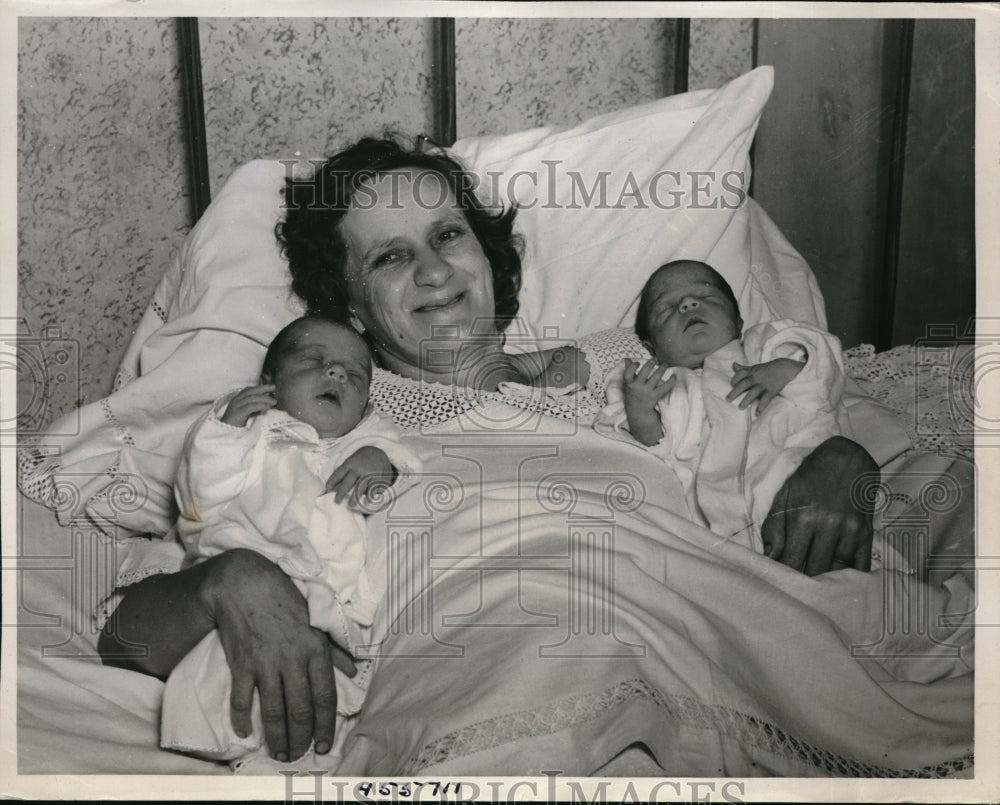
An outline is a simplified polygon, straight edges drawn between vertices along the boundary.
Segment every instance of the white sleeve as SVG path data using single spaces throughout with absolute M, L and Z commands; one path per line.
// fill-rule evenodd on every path
M 624 404 L 624 373 L 626 362 L 624 358 L 608 372 L 604 378 L 603 384 L 606 395 L 606 405 L 597 415 L 594 421 L 594 429 L 603 435 L 623 440 L 631 440 Z
M 177 528 L 186 545 L 188 536 L 201 530 L 220 508 L 239 495 L 245 485 L 250 467 L 250 454 L 260 436 L 259 417 L 255 417 L 246 427 L 235 427 L 220 421 L 217 411 L 229 400 L 224 400 L 217 403 L 191 427 L 186 437 L 175 486 L 175 492 L 180 512 Z
M 801 408 L 826 413 L 834 410 L 840 405 L 844 393 L 845 375 L 840 344 L 836 337 L 813 326 L 788 320 L 779 320 L 750 328 L 744 335 L 744 348 L 750 363 L 764 363 L 780 357 L 786 357 L 805 362 L 805 367 L 781 390 L 781 395 Z

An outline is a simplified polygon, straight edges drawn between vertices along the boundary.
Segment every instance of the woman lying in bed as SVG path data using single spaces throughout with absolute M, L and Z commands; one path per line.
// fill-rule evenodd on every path
M 278 230 L 293 274 L 293 289 L 315 313 L 348 320 L 366 336 L 382 370 L 373 381 L 372 400 L 389 414 L 418 427 L 434 452 L 435 431 L 447 433 L 456 419 L 477 407 L 523 396 L 523 386 L 553 367 L 540 364 L 533 372 L 504 352 L 504 332 L 517 310 L 521 265 L 512 229 L 514 210 L 496 216 L 478 203 L 468 176 L 448 157 L 403 150 L 393 142 L 365 140 L 329 160 L 313 184 L 289 185 L 287 220 Z M 236 731 L 248 731 L 254 690 L 260 693 L 266 741 L 275 759 L 299 758 L 313 740 L 320 755 L 331 748 L 336 709 L 333 665 L 352 673 L 353 662 L 321 632 L 309 626 L 306 602 L 275 564 L 249 551 L 232 551 L 171 575 L 153 575 L 129 588 L 103 633 L 99 649 L 108 661 L 164 678 L 182 657 L 211 630 L 218 629 L 233 674 L 232 719 Z M 852 504 L 851 487 L 857 477 L 878 469 L 864 448 L 840 438 L 826 441 L 806 459 L 777 496 L 769 522 L 770 557 L 812 576 L 845 564 L 868 571 L 872 539 L 872 517 Z M 584 394 L 570 408 L 556 396 L 536 396 L 533 404 L 542 412 L 566 418 L 568 410 L 584 422 L 600 403 Z M 149 646 L 147 657 L 124 661 L 113 656 L 136 644 Z M 400 416 L 401 382 L 407 388 L 406 415 Z

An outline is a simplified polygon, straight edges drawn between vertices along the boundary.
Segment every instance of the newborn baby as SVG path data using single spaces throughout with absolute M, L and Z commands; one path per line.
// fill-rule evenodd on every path
M 672 465 L 682 483 L 692 518 L 726 539 L 737 540 L 756 551 L 763 551 L 760 528 L 780 487 L 812 449 L 833 435 L 851 435 L 841 400 L 844 386 L 842 355 L 836 338 L 811 326 L 785 320 L 754 326 L 743 333 L 737 300 L 726 280 L 711 267 L 698 261 L 678 260 L 656 269 L 642 290 L 635 331 L 654 357 L 641 366 L 630 360 L 622 361 L 606 378 L 608 404 L 595 420 L 595 428 L 605 435 L 638 443 Z
M 260 383 L 220 400 L 189 430 L 175 488 L 180 511 L 177 527 L 190 564 L 235 548 L 249 548 L 275 561 L 295 582 L 307 600 L 312 626 L 325 630 L 349 653 L 372 641 L 371 627 L 381 585 L 366 573 L 364 510 L 373 511 L 391 501 L 388 487 L 410 485 L 421 468 L 418 457 L 401 442 L 396 424 L 368 406 L 371 360 L 367 344 L 349 327 L 313 316 L 294 320 L 273 339 L 264 361 Z M 255 754 L 264 757 L 259 706 L 255 706 L 253 734 L 244 737 L 234 733 L 230 718 L 231 677 L 221 642 L 214 630 L 172 671 L 164 693 L 161 745 L 225 761 Z M 323 763 L 333 762 L 347 732 L 348 718 L 357 713 L 364 700 L 371 662 L 360 662 L 353 680 L 337 670 L 338 721 L 336 746 Z

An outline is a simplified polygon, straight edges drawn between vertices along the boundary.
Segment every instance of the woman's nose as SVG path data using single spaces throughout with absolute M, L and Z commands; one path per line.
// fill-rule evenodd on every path
M 444 285 L 453 274 L 452 266 L 434 251 L 429 251 L 418 258 L 417 264 L 414 274 L 414 281 L 417 285 L 437 287 Z
M 678 309 L 681 313 L 685 313 L 698 307 L 699 307 L 699 301 L 694 297 L 685 297 L 681 302 Z
M 342 382 L 346 382 L 347 378 L 346 370 L 339 364 L 332 364 L 327 366 L 326 371 L 326 375 L 330 378 L 342 383 Z

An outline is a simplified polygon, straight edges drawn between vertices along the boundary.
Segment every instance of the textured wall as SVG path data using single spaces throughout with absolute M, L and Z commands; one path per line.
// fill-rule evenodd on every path
M 356 137 L 386 129 L 411 134 L 433 131 L 433 97 L 430 78 L 432 53 L 430 21 L 419 19 L 243 19 L 203 18 L 200 27 L 210 169 L 215 189 L 239 163 L 259 156 L 324 155 Z M 673 23 L 668 20 L 457 19 L 456 26 L 458 136 L 513 131 L 546 123 L 573 123 L 586 117 L 662 96 L 672 87 Z
M 718 87 L 752 69 L 753 19 L 730 18 L 726 19 L 692 19 L 690 29 L 689 90 Z
M 94 401 L 109 391 L 118 360 L 162 272 L 184 236 L 188 220 L 175 24 L 168 19 L 24 18 L 19 19 L 18 132 L 19 313 L 33 333 L 59 326 L 63 338 L 79 341 L 79 386 L 72 371 L 48 390 L 49 408 L 32 407 L 27 396 L 38 390 L 28 372 L 19 376 L 19 409 L 45 421 L 71 408 L 78 400 Z
M 824 20 L 784 19 L 760 21 L 758 49 L 760 62 L 775 66 L 775 87 L 760 123 L 755 143 L 754 195 L 813 269 L 823 293 L 830 330 L 841 339 L 845 347 L 875 342 L 879 276 L 883 257 L 879 223 L 885 207 L 884 186 L 891 97 L 878 77 L 882 74 L 884 21 L 875 19 Z
M 326 155 L 364 134 L 380 134 L 384 128 L 414 134 L 430 130 L 432 102 L 428 89 L 430 22 L 422 19 L 366 18 L 202 18 L 199 23 L 205 95 L 207 136 L 213 191 L 240 163 L 260 157 L 290 158 L 298 151 L 305 158 Z
M 760 20 L 758 45 L 761 62 L 775 64 L 775 90 L 762 118 L 755 145 L 754 195 L 812 267 L 824 296 L 830 329 L 848 348 L 861 342 L 887 346 L 912 343 L 929 323 L 955 325 L 960 333 L 974 312 L 975 266 L 975 61 L 973 21 L 923 19 L 916 21 L 903 170 L 897 289 L 891 329 L 882 309 L 882 286 L 886 273 L 890 169 L 897 78 L 885 66 L 896 64 L 901 22 L 875 19 L 803 20 Z
M 644 19 L 457 19 L 456 27 L 457 137 L 510 132 L 546 124 L 572 124 L 585 118 L 658 98 L 673 91 L 674 24 L 672 20 Z

